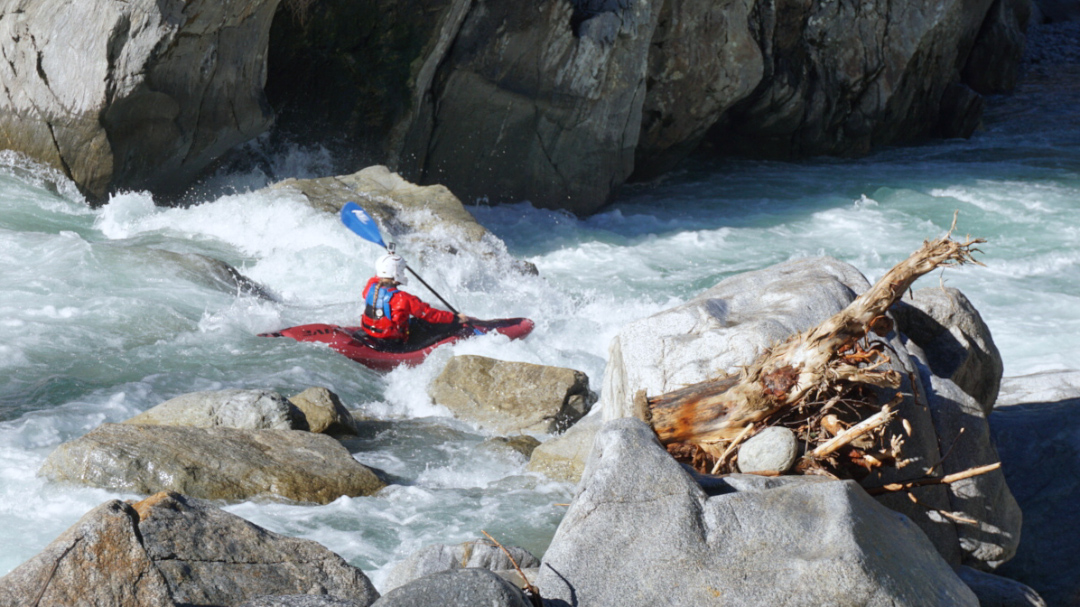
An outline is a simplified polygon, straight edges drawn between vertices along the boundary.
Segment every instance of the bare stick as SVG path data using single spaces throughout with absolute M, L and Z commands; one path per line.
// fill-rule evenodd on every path
M 531 594 L 530 601 L 535 604 L 538 601 L 533 599 L 534 596 L 542 605 L 542 600 L 539 589 L 532 585 L 521 569 L 518 563 L 505 547 L 493 537 L 485 530 L 480 530 L 483 534 L 499 548 L 500 548 L 509 559 L 513 565 L 516 571 L 522 579 L 526 590 Z
M 893 492 L 904 491 L 923 486 L 943 484 L 948 484 L 987 473 L 999 469 L 1001 465 L 998 461 L 997 463 L 973 468 L 941 477 L 927 477 L 901 483 L 888 484 L 881 487 L 867 488 L 866 491 L 871 495 L 879 495 Z
M 720 468 L 726 459 L 737 446 L 747 435 L 753 427 L 752 425 L 748 425 L 732 442 L 718 459 L 711 472 L 714 475 L 718 474 Z
M 890 422 L 897 412 L 888 405 L 884 405 L 880 412 L 845 430 L 826 442 L 820 445 L 809 454 L 810 458 L 820 459 L 824 458 L 850 443 L 857 438 L 874 430 Z

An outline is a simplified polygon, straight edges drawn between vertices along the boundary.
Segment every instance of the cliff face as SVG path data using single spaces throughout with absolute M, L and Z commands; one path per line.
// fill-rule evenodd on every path
M 0 146 L 22 152 L 65 172 L 93 200 L 119 187 L 171 191 L 185 186 L 195 174 L 228 149 L 264 131 L 272 122 L 272 113 L 264 97 L 266 41 L 278 0 L 234 0 L 230 2 L 167 0 L 15 0 L 0 6 L 0 80 Z
M 445 184 L 466 200 L 520 201 L 587 214 L 608 203 L 622 182 L 663 174 L 707 139 L 720 153 L 791 157 L 819 154 L 858 155 L 879 145 L 932 136 L 966 136 L 978 125 L 982 94 L 1009 88 L 1024 40 L 1029 0 L 541 0 L 527 6 L 482 0 L 318 0 L 298 14 L 276 9 L 277 0 L 237 0 L 233 2 L 18 0 L 0 12 L 0 71 L 6 88 L 0 99 L 0 143 L 63 169 L 94 198 L 119 187 L 177 190 L 226 149 L 268 129 L 272 115 L 262 93 L 264 83 L 291 139 L 324 141 L 354 164 L 384 162 L 413 181 Z

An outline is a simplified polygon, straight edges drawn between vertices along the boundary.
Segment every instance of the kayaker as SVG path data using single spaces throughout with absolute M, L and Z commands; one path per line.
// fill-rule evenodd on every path
M 470 321 L 471 317 L 433 308 L 417 297 L 396 288 L 409 283 L 405 274 L 406 261 L 397 253 L 389 253 L 379 258 L 376 263 L 376 275 L 367 282 L 363 292 L 365 307 L 361 323 L 364 333 L 392 347 L 414 341 L 418 334 L 427 335 L 434 328 L 448 334 Z M 429 327 L 423 323 L 438 325 L 451 325 L 445 327 Z

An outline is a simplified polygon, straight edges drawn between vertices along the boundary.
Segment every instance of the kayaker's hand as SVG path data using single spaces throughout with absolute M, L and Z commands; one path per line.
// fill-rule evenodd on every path
M 474 318 L 466 315 L 462 313 L 458 313 L 457 318 L 458 322 L 462 324 L 469 324 L 475 320 Z

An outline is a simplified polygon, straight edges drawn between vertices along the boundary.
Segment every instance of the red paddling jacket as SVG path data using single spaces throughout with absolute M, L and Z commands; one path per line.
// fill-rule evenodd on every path
M 410 317 L 416 317 L 431 323 L 445 324 L 454 322 L 458 319 L 453 313 L 433 308 L 417 297 L 393 287 L 387 288 L 378 286 L 379 277 L 372 277 L 364 288 L 365 309 L 361 322 L 363 330 L 370 336 L 377 338 L 403 340 L 407 338 Z

